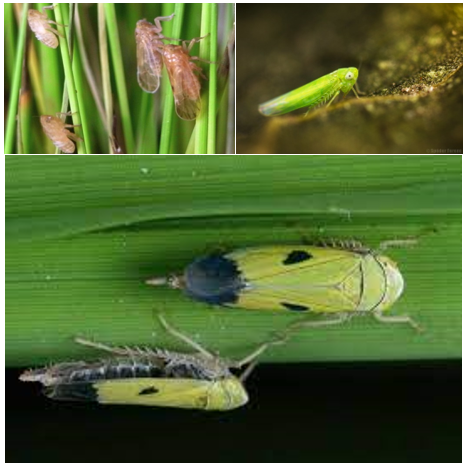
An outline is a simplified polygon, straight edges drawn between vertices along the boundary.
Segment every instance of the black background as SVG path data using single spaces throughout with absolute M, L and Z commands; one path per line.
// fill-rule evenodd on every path
M 461 361 L 440 361 L 404 363 L 313 364 L 265 365 L 258 366 L 246 384 L 252 401 L 247 406 L 230 412 L 202 412 L 172 409 L 69 403 L 52 401 L 40 395 L 39 385 L 22 383 L 17 380 L 20 370 L 6 370 L 6 462 L 182 462 L 301 462 L 461 462 Z

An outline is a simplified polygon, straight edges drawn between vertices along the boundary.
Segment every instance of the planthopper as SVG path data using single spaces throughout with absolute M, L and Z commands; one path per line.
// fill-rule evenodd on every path
M 42 7 L 42 13 L 37 10 L 31 9 L 28 10 L 28 24 L 38 40 L 47 46 L 53 48 L 57 48 L 58 44 L 59 44 L 57 36 L 64 37 L 57 30 L 50 26 L 50 24 L 54 24 L 59 25 L 59 24 L 48 18 L 44 10 L 47 9 L 53 9 L 54 5 Z
M 174 97 L 176 111 L 179 117 L 184 120 L 192 120 L 196 119 L 200 112 L 201 106 L 201 99 L 200 95 L 201 87 L 199 76 L 206 79 L 200 67 L 196 65 L 193 61 L 200 58 L 190 56 L 189 52 L 195 43 L 200 41 L 204 37 L 192 39 L 188 45 L 184 41 L 183 46 L 175 45 L 164 45 L 162 52 L 163 60 L 167 70 Z
M 328 102 L 327 106 L 329 106 L 341 91 L 345 95 L 352 89 L 356 96 L 359 97 L 354 87 L 358 77 L 358 69 L 351 67 L 349 68 L 342 68 L 315 80 L 305 85 L 264 103 L 259 106 L 259 112 L 265 116 L 273 116 L 285 114 L 304 107 L 309 107 L 308 111 L 314 107 Z
M 79 125 L 65 124 L 59 117 L 59 115 L 70 115 L 66 114 L 57 113 L 56 116 L 48 115 L 42 115 L 40 118 L 41 125 L 45 133 L 55 146 L 65 153 L 72 154 L 75 150 L 75 145 L 73 141 L 82 141 L 82 139 L 75 134 L 66 129 L 81 126 Z

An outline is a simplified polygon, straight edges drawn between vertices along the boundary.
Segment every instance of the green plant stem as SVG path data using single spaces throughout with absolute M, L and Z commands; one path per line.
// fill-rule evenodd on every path
M 22 13 L 20 27 L 18 35 L 18 42 L 16 50 L 16 54 L 13 79 L 11 87 L 5 136 L 5 153 L 8 154 L 13 153 L 14 142 L 16 134 L 15 133 L 16 121 L 19 102 L 19 93 L 21 84 L 22 68 L 25 50 L 27 28 L 27 14 L 29 7 L 29 3 L 24 3 Z
M 104 3 L 98 3 L 98 19 L 99 41 L 100 71 L 101 69 L 102 82 L 104 98 L 105 116 L 105 127 L 106 127 L 109 139 L 109 153 L 113 154 L 115 150 L 113 142 L 112 122 L 113 120 L 113 110 L 112 91 L 110 75 L 110 68 L 106 30 L 106 21 Z
M 69 50 L 68 42 L 65 29 L 63 26 L 57 26 L 57 27 L 64 37 L 59 37 L 60 48 L 65 75 L 65 79 L 73 122 L 74 125 L 82 125 L 82 118 L 80 104 L 79 106 L 78 91 L 75 82 L 74 72 Z M 65 12 L 66 4 L 58 4 L 54 10 L 56 22 L 62 25 L 65 24 L 66 13 Z M 79 136 L 83 135 L 84 139 L 83 141 L 77 141 L 76 145 L 78 154 L 87 154 L 86 143 L 86 135 L 83 127 L 81 132 L 75 131 Z
M 170 154 L 171 140 L 174 134 L 174 119 L 176 118 L 174 104 L 174 99 L 171 86 L 166 72 L 163 73 L 162 92 L 162 101 L 163 105 L 162 116 L 161 138 L 159 150 L 159 154 Z M 172 21 L 172 25 L 168 25 L 163 22 L 163 28 L 167 28 L 170 32 L 166 33 L 172 37 L 179 38 L 181 33 L 185 5 L 182 3 L 178 3 L 174 5 L 174 11 L 175 15 Z M 167 7 L 162 13 L 166 15 L 167 11 Z M 177 43 L 175 40 L 173 43 Z
M 109 37 L 109 41 L 117 89 L 117 95 L 119 102 L 123 129 L 125 140 L 126 149 L 129 154 L 133 154 L 135 148 L 133 131 L 125 77 L 125 70 L 123 65 L 121 48 L 120 43 L 117 18 L 115 11 L 115 7 L 113 3 L 105 3 L 106 22 Z
M 217 74 L 216 70 L 217 66 L 217 32 L 218 12 L 216 3 L 211 3 L 210 28 L 210 55 L 209 76 L 209 96 L 208 101 L 209 105 L 208 112 L 207 150 L 207 154 L 216 154 L 216 135 L 217 103 Z
M 209 111 L 208 105 L 209 101 L 206 92 L 202 97 L 202 109 L 200 115 L 197 119 L 194 131 L 194 150 L 195 154 L 207 154 L 208 123 Z M 212 11 L 211 4 L 203 3 L 202 8 L 200 36 L 203 37 L 210 33 L 211 23 L 211 17 Z M 200 42 L 200 58 L 207 60 L 210 55 L 210 39 L 209 37 Z

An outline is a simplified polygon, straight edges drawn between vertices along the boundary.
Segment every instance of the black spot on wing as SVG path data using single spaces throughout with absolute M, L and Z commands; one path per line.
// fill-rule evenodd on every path
M 287 309 L 292 311 L 296 311 L 303 312 L 310 311 L 310 308 L 306 306 L 302 305 L 299 305 L 285 302 L 281 302 L 281 305 Z
M 147 387 L 141 390 L 138 395 L 146 395 L 155 394 L 159 392 L 159 390 L 153 386 L 149 386 L 151 387 Z
M 312 255 L 306 251 L 302 250 L 294 250 L 289 253 L 287 257 L 283 260 L 283 264 L 286 265 L 290 265 L 299 263 L 308 260 L 313 257 L 312 256 Z

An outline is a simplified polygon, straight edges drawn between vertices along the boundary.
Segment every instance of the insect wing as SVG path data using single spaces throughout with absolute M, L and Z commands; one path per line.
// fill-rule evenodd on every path
M 206 410 L 230 410 L 246 403 L 248 398 L 240 381 L 234 378 L 219 381 L 197 380 L 181 378 L 176 379 L 168 378 L 132 378 L 130 379 L 121 379 L 69 382 L 46 387 L 44 391 L 45 395 L 52 399 L 64 401 L 94 401 L 103 404 L 133 405 L 154 406 Z M 233 385 L 231 379 L 237 384 Z M 230 394 L 225 394 L 227 389 Z
M 264 103 L 259 106 L 259 112 L 266 116 L 273 116 L 280 115 L 305 107 L 313 107 L 317 105 L 325 103 L 333 97 L 340 90 L 340 80 L 335 72 L 320 78 L 299 88 Z
M 361 298 L 362 273 L 360 269 L 362 258 L 359 254 L 349 251 L 329 248 L 307 247 L 278 247 L 239 250 L 227 255 L 237 266 L 247 286 L 239 295 L 235 305 L 242 308 L 254 309 L 287 310 L 305 312 L 311 311 L 324 313 L 350 311 L 357 311 Z
M 137 24 L 136 33 L 137 55 L 137 79 L 140 86 L 143 90 L 149 93 L 154 93 L 158 90 L 160 83 L 160 79 L 162 71 L 162 58 L 161 54 L 158 50 L 158 43 L 151 28 L 155 27 L 142 19 Z
M 201 107 L 200 90 L 200 83 L 198 78 L 193 71 L 199 68 L 191 62 L 187 53 L 179 46 L 165 46 L 164 51 L 164 60 L 173 92 L 176 111 L 179 117 L 184 120 L 192 120 L 196 119 L 200 112 Z

